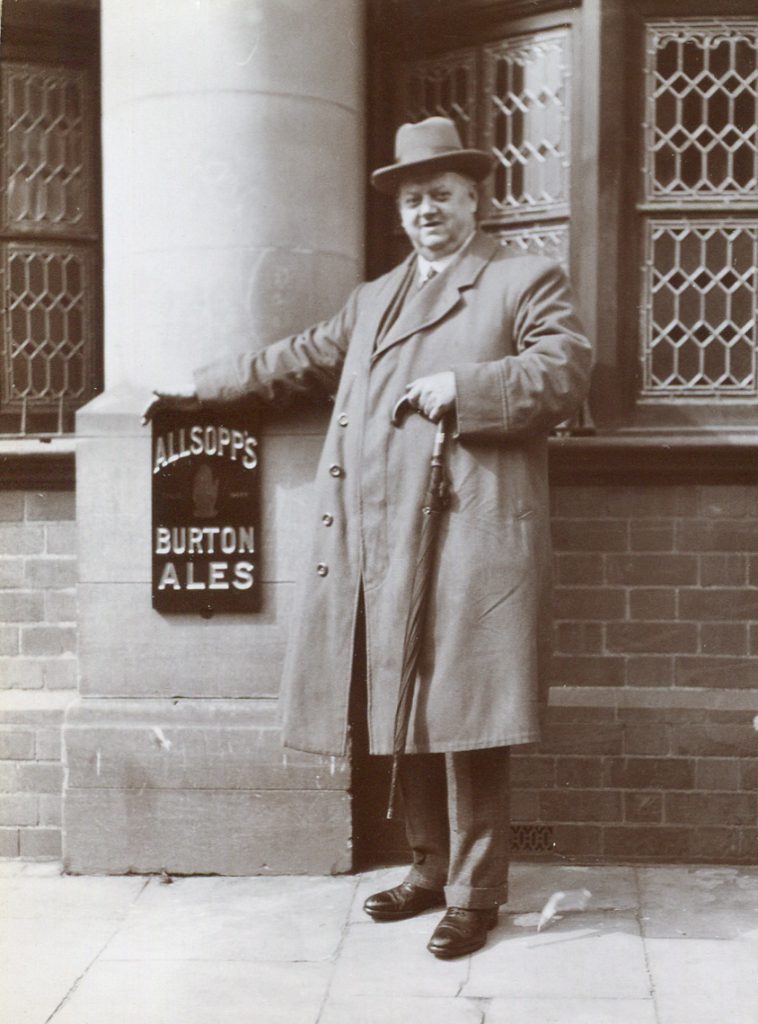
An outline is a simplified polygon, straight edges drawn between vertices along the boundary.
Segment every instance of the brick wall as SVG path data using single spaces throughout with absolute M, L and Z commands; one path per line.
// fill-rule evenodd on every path
M 76 690 L 76 544 L 73 491 L 25 492 L 0 492 L 0 855 L 32 858 L 60 857 L 61 793 L 62 789 L 61 728 L 64 709 Z
M 751 723 L 758 712 L 758 487 L 689 485 L 583 486 L 553 488 L 553 523 L 556 552 L 556 649 L 553 702 L 543 745 L 514 759 L 514 816 L 518 821 L 551 825 L 557 854 L 578 859 L 622 860 L 635 859 L 755 862 L 758 854 L 758 734 Z M 60 857 L 61 763 L 59 726 L 76 684 L 74 495 L 67 492 L 0 493 L 0 730 L 0 856 Z
M 752 724 L 758 708 L 758 487 L 673 485 L 606 486 L 554 487 L 553 529 L 556 552 L 556 650 L 553 699 L 546 738 L 538 751 L 515 759 L 515 816 L 521 820 L 553 824 L 557 851 L 567 856 L 626 859 L 755 861 L 758 854 L 758 734 Z

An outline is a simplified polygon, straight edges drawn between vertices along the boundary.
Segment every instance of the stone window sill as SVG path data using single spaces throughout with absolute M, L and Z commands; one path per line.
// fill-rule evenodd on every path
M 75 440 L 73 436 L 41 440 L 33 438 L 23 439 L 0 439 L 0 487 L 4 490 L 73 490 L 75 486 Z
M 550 481 L 555 484 L 652 483 L 719 483 L 734 484 L 758 481 L 758 430 L 733 431 L 723 429 L 711 431 L 674 432 L 653 431 L 602 433 L 587 437 L 553 437 L 549 443 Z
M 679 433 L 654 432 L 597 434 L 589 437 L 551 437 L 549 444 L 550 475 L 552 484 L 657 483 L 733 483 L 758 482 L 758 431 L 724 431 Z M 5 490 L 72 490 L 75 485 L 75 437 L 42 441 L 33 439 L 0 441 L 0 486 Z

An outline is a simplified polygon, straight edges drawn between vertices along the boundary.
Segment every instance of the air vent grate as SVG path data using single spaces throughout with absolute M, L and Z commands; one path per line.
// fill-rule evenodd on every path
M 515 854 L 528 854 L 553 853 L 555 846 L 552 826 L 540 824 L 513 824 L 511 828 L 511 851 Z

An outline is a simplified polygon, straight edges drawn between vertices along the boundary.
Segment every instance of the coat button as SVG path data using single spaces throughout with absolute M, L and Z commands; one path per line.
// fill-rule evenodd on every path
M 342 427 L 346 427 L 349 422 L 347 415 L 345 413 L 341 413 L 338 417 L 337 423 Z
M 325 527 L 329 527 L 334 523 L 334 519 L 333 515 L 327 513 L 322 515 L 321 519 L 322 523 Z
M 316 570 L 318 575 L 322 577 L 327 576 L 329 571 L 328 566 L 324 563 L 318 563 Z
M 332 477 L 338 478 L 344 476 L 344 471 L 342 467 L 338 464 L 331 464 L 329 468 L 329 472 Z

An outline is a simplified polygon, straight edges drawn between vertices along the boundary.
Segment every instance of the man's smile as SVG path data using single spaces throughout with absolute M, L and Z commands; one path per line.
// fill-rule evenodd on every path
M 408 182 L 399 189 L 398 206 L 402 225 L 412 244 L 423 256 L 438 258 L 454 253 L 474 230 L 477 199 L 476 192 L 471 182 L 454 172 L 446 172 Z

